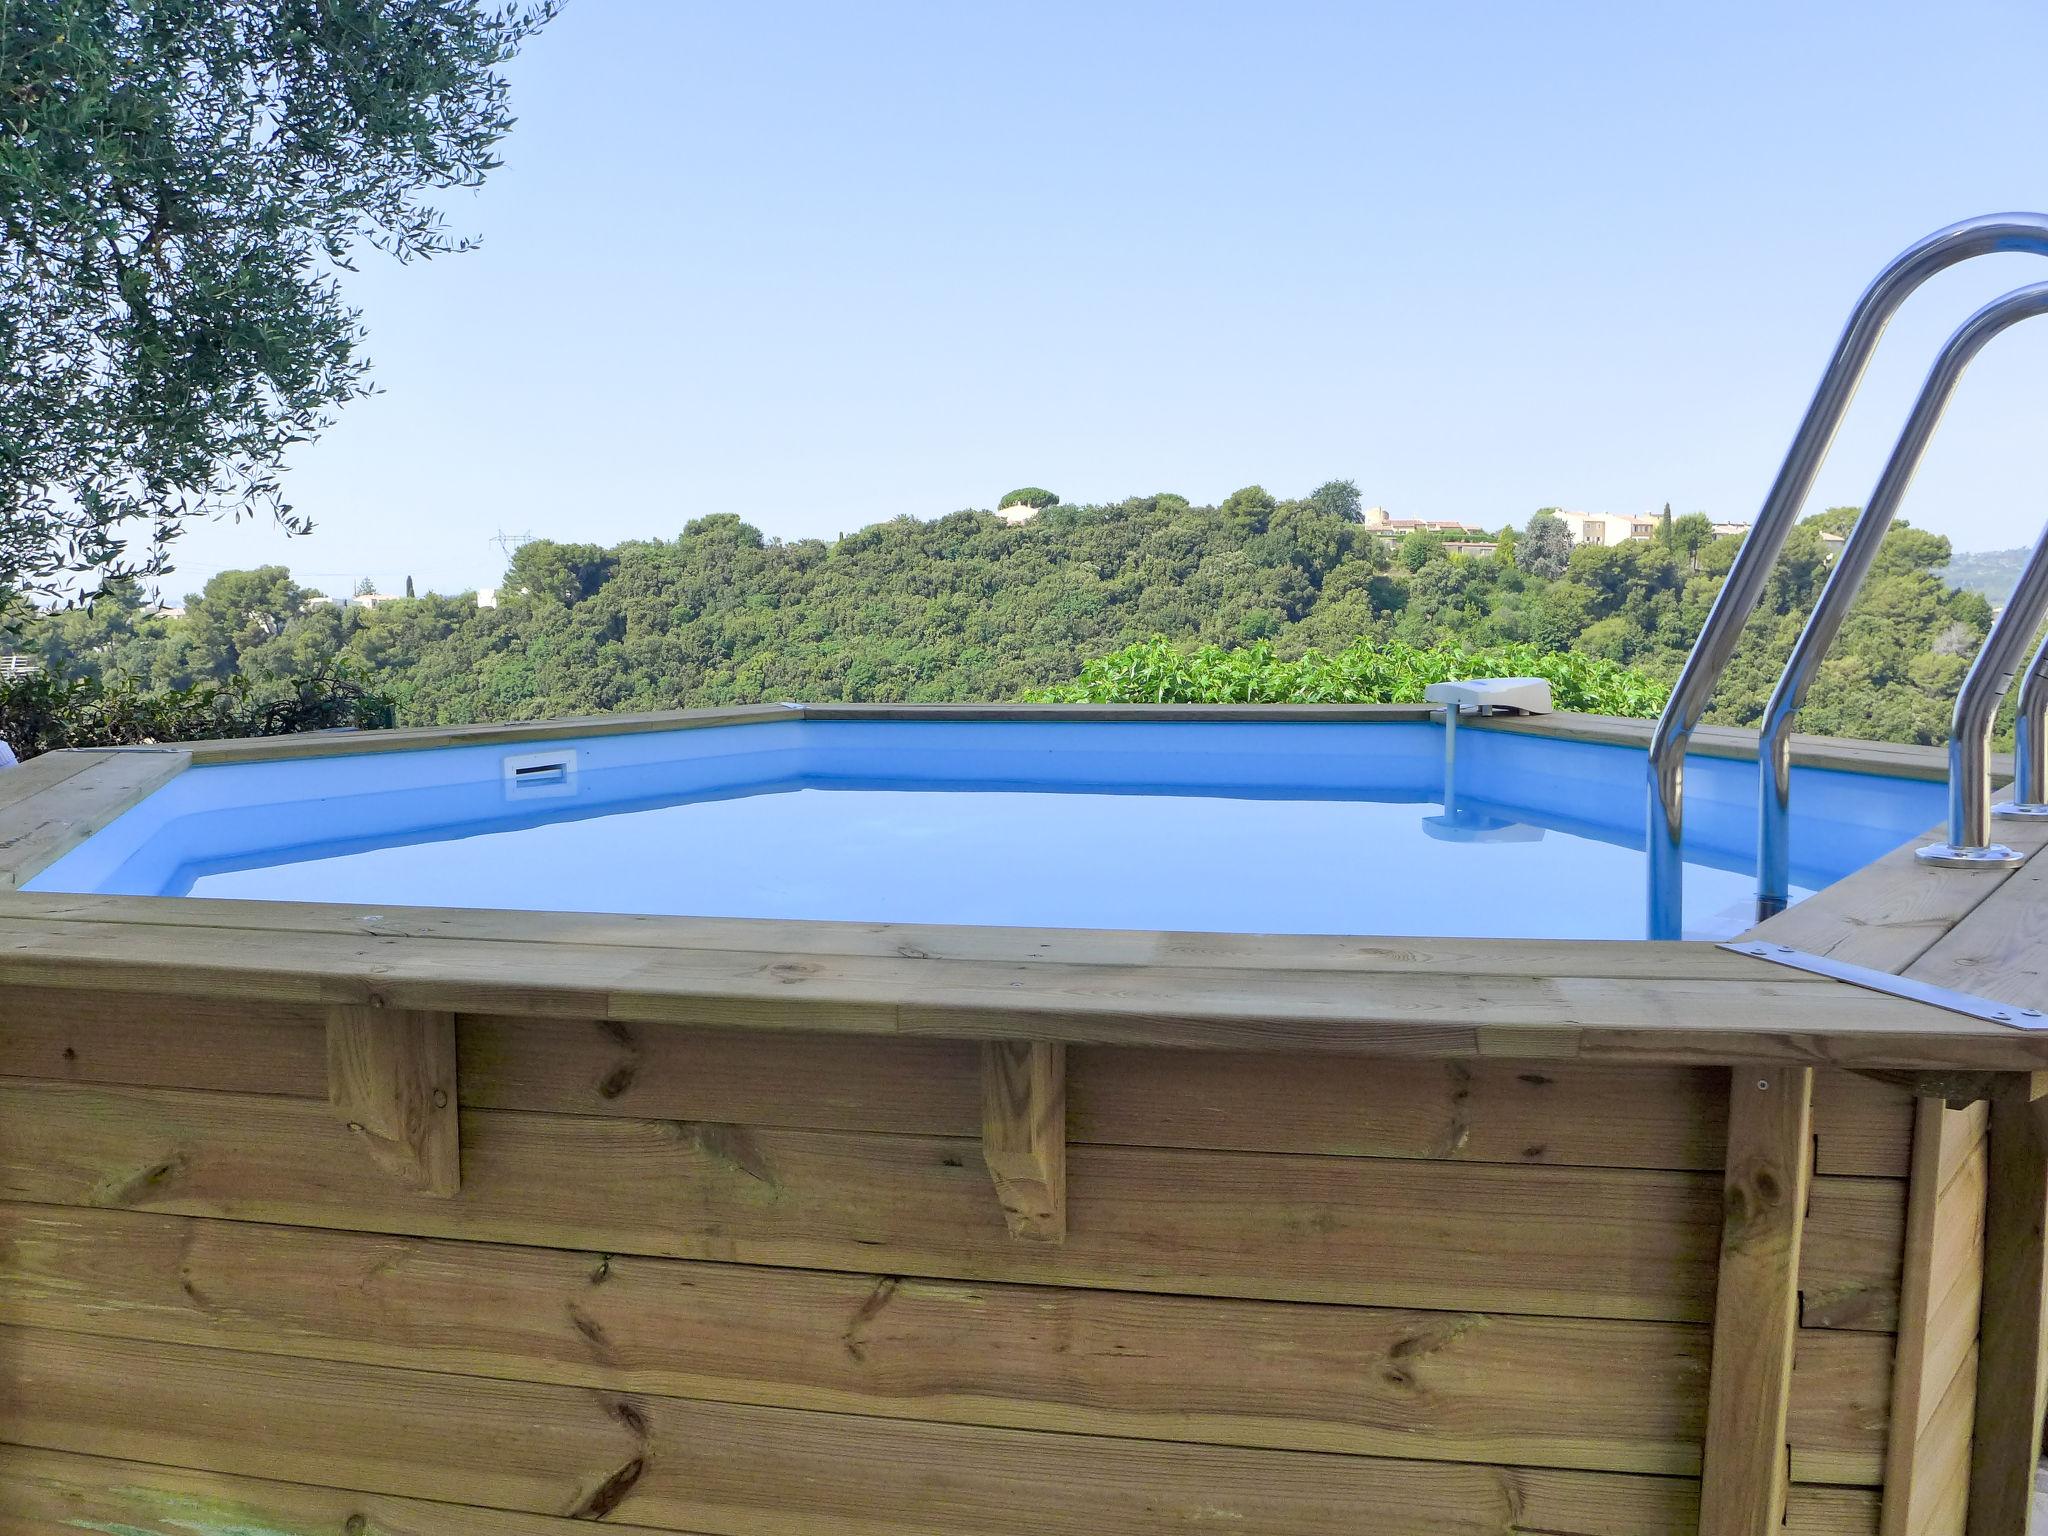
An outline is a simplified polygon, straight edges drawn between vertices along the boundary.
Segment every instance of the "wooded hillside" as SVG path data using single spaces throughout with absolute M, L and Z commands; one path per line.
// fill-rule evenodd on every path
M 834 542 L 772 539 L 730 513 L 691 519 L 678 536 L 611 546 L 538 540 L 516 551 L 495 608 L 433 594 L 365 609 L 314 606 L 281 566 L 219 575 L 191 598 L 184 618 L 154 616 L 121 591 L 91 610 L 37 620 L 20 639 L 54 670 L 165 689 L 240 674 L 259 680 L 304 677 L 337 659 L 396 703 L 401 723 L 450 723 L 777 699 L 893 701 L 1008 700 L 1074 680 L 1088 661 L 1159 635 L 1175 645 L 1269 646 L 1279 659 L 1387 640 L 1417 646 L 1527 645 L 1612 661 L 1668 682 L 1701 623 L 1737 547 L 1699 514 L 1665 519 L 1656 539 L 1614 547 L 1572 546 L 1559 521 L 1540 512 L 1485 553 L 1456 554 L 1431 532 L 1391 539 L 1361 523 L 1357 489 L 1338 481 L 1292 500 L 1250 486 L 1209 507 L 1167 493 L 1096 506 L 1050 505 L 1016 526 L 984 510 L 875 524 Z M 1804 729 L 1912 741 L 1943 740 L 1952 696 L 1991 619 L 1986 599 L 1942 580 L 1948 540 L 1898 525 L 1807 706 Z M 1831 509 L 1795 530 L 1745 647 L 1717 697 L 1717 719 L 1753 722 L 1828 567 L 1821 532 L 1846 528 L 1854 509 Z

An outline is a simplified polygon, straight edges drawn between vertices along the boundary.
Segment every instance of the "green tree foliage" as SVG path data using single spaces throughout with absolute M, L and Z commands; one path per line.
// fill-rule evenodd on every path
M 161 569 L 161 547 L 190 516 L 268 511 L 298 527 L 276 478 L 285 450 L 318 434 L 333 407 L 367 390 L 359 314 L 344 302 L 333 274 L 366 245 L 409 260 L 463 249 L 430 200 L 434 191 L 480 185 L 511 122 L 502 67 L 554 5 L 495 7 L 476 0 L 9 0 L 0 7 L 0 603 L 22 587 L 60 587 L 67 575 L 114 576 Z
M 1603 659 L 1540 651 L 1527 645 L 1469 649 L 1450 644 L 1419 648 L 1397 641 L 1361 642 L 1334 654 L 1312 649 L 1295 658 L 1283 658 L 1267 643 L 1234 650 L 1212 645 L 1189 649 L 1156 637 L 1087 663 L 1078 681 L 1034 694 L 1041 701 L 1081 703 L 1412 703 L 1422 701 L 1429 683 L 1489 677 L 1541 677 L 1551 682 L 1553 702 L 1563 710 L 1642 717 L 1659 713 L 1668 694 L 1667 685 Z
M 60 748 L 119 746 L 164 742 L 280 735 L 319 729 L 389 727 L 394 715 L 389 701 L 332 666 L 305 677 L 267 685 L 238 678 L 224 684 L 205 683 L 183 689 L 150 691 L 125 682 L 106 683 L 94 676 L 63 679 L 44 672 L 0 682 L 0 735 L 22 759 Z
M 455 723 L 782 699 L 873 701 L 1011 700 L 1082 677 L 1086 664 L 1163 636 L 1174 651 L 1257 647 L 1290 666 L 1314 651 L 1361 672 L 1376 656 L 1512 654 L 1514 671 L 1544 674 L 1544 655 L 1666 685 L 1675 674 L 1731 564 L 1737 540 L 1717 537 L 1698 513 L 1674 517 L 1671 538 L 1565 549 L 1548 578 L 1519 556 L 1554 518 L 1472 555 L 1427 535 L 1390 540 L 1357 521 L 1356 490 L 1337 481 L 1296 500 L 1251 487 L 1212 507 L 1164 493 L 1101 506 L 1051 505 L 1020 526 L 980 511 L 875 524 L 836 542 L 772 539 L 730 513 L 694 518 L 677 537 L 604 546 L 534 541 L 514 555 L 495 609 L 432 594 L 356 610 L 318 604 L 279 567 L 221 574 L 189 599 L 184 619 L 161 617 L 120 587 L 91 609 L 39 618 L 19 639 L 58 673 L 163 690 L 245 674 L 268 686 L 340 659 L 391 700 L 404 724 Z M 1802 728 L 1921 742 L 1942 740 L 1955 688 L 1990 622 L 1985 600 L 1942 581 L 1947 541 L 1897 523 L 1802 716 Z M 1796 529 L 1716 700 L 1715 720 L 1754 724 L 1827 570 L 1829 533 L 1855 514 L 1834 509 Z M 1634 693 L 1596 706 L 1633 712 L 1645 696 Z
M 1023 487 L 1006 493 L 998 503 L 998 510 L 1020 505 L 1039 510 L 1058 503 L 1059 498 L 1056 493 L 1037 487 Z
M 1573 540 L 1568 526 L 1549 509 L 1542 509 L 1532 516 L 1515 547 L 1516 559 L 1522 570 L 1533 576 L 1546 580 L 1554 580 L 1563 575 L 1573 548 Z

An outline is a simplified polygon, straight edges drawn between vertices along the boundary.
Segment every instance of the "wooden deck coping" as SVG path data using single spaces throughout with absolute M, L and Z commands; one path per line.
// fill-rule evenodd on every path
M 1692 943 L 1262 936 L 697 919 L 23 893 L 0 890 L 0 983 L 268 1001 L 866 1034 L 1395 1055 L 1560 1057 L 1643 1062 L 1790 1061 L 1883 1070 L 2048 1071 L 2048 1035 L 2011 1029 Z M 758 706 L 647 716 L 48 755 L 0 778 L 0 885 L 16 884 L 189 764 L 802 718 L 1317 720 L 1418 719 L 1420 707 Z M 2048 892 L 2035 872 L 1943 872 L 1914 867 L 1907 847 L 1758 929 L 1766 937 L 2029 1007 L 2043 1004 Z M 1938 751 L 1830 741 L 1804 752 L 1816 764 L 1922 776 Z M 1481 725 L 1639 744 L 1644 723 L 1559 715 Z M 2037 848 L 2048 833 L 2001 822 L 2001 836 Z M 1736 755 L 1739 732 L 1700 743 Z

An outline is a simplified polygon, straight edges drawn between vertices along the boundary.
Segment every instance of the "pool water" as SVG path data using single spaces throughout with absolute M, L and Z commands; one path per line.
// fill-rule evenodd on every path
M 192 769 L 44 872 L 28 888 L 271 900 L 855 921 L 1214 931 L 1567 938 L 1639 938 L 1643 932 L 1642 753 L 1628 749 L 1468 727 L 1458 733 L 1454 804 L 1444 805 L 1444 731 L 1426 723 L 790 722 Z M 1794 791 L 1796 895 L 1841 877 L 1940 818 L 1939 783 L 1800 769 Z M 1751 925 L 1754 767 L 1695 758 L 1688 779 L 1687 933 L 1723 938 Z

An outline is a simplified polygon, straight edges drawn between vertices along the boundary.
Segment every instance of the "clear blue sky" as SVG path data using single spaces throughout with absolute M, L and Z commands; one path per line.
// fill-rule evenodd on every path
M 404 269 L 368 254 L 350 292 L 365 310 L 381 389 L 293 462 L 287 485 L 320 528 L 309 540 L 222 524 L 189 535 L 167 590 L 194 588 L 214 569 L 281 558 L 319 586 L 364 576 L 449 590 L 496 580 L 498 528 L 593 541 L 674 535 L 692 515 L 732 511 L 781 536 L 830 535 L 897 514 L 937 516 L 1033 482 L 1080 502 L 1167 489 L 1208 501 L 1255 480 L 1284 495 L 1342 476 L 1400 514 L 1519 522 L 1540 505 L 1752 515 L 1853 297 L 1884 259 L 1931 228 L 1975 212 L 2048 205 L 2048 5 L 2028 4 L 1312 4 L 754 5 L 574 0 L 514 68 L 518 125 L 489 187 L 449 202 L 452 223 L 484 238 L 477 253 Z M 2048 324 L 2005 337 L 1968 378 L 1905 513 L 1973 549 L 2028 541 L 2042 525 Z M 1937 342 L 1975 303 L 2048 270 L 2011 256 L 1938 278 L 1895 325 L 1815 502 L 1861 501 Z

